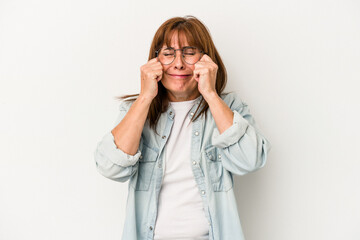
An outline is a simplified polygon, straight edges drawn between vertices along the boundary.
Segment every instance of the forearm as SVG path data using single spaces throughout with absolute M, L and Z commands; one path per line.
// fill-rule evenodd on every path
M 220 98 L 216 92 L 215 92 L 208 95 L 203 95 L 205 99 L 209 106 L 209 108 L 214 119 L 219 132 L 221 134 L 233 124 L 233 120 L 234 114 L 224 101 Z
M 134 155 L 137 151 L 139 146 L 141 135 L 146 119 L 150 106 L 152 99 L 144 97 L 140 95 L 134 102 L 125 116 L 122 120 L 111 132 L 113 135 L 116 146 L 124 152 L 130 155 Z

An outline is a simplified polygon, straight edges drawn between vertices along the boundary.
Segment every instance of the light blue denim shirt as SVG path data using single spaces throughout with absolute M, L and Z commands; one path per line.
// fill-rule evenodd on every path
M 206 113 L 207 117 L 201 116 L 192 124 L 191 151 L 191 159 L 189 159 L 202 201 L 209 227 L 209 240 L 243 240 L 244 238 L 236 203 L 233 186 L 233 174 L 242 175 L 255 171 L 264 166 L 271 146 L 269 142 L 259 131 L 246 103 L 239 98 L 236 93 L 221 94 L 221 97 L 234 113 L 233 124 L 220 135 L 209 108 Z M 115 181 L 124 182 L 129 180 L 125 222 L 122 240 L 152 240 L 154 235 L 154 229 L 156 221 L 159 196 L 164 172 L 164 148 L 171 131 L 174 120 L 174 111 L 170 105 L 166 112 L 162 113 L 158 122 L 157 128 L 158 136 L 149 126 L 146 120 L 142 133 L 138 150 L 136 154 L 130 155 L 117 148 L 114 142 L 114 137 L 111 132 L 112 127 L 97 145 L 94 155 L 97 170 L 104 176 Z M 113 128 L 123 119 L 133 102 L 121 101 L 119 108 L 120 112 Z M 192 118 L 203 96 L 199 96 L 187 117 Z

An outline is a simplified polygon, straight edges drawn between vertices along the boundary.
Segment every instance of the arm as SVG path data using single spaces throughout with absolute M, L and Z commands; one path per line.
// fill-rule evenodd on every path
M 224 101 L 217 95 L 216 88 L 216 82 L 218 65 L 205 53 L 200 60 L 195 65 L 194 74 L 194 78 L 198 83 L 198 89 L 208 104 L 212 115 L 217 126 L 213 131 L 212 140 L 212 144 L 217 150 L 218 155 L 217 158 L 221 160 L 223 167 L 234 174 L 243 175 L 249 172 L 254 171 L 262 167 L 266 163 L 267 154 L 270 149 L 270 144 L 260 133 L 257 129 L 254 120 L 249 111 L 247 104 L 241 102 L 241 100 L 233 93 L 226 95 Z
M 113 180 L 123 182 L 129 179 L 137 170 L 138 166 L 137 162 L 141 154 L 141 134 L 144 126 L 151 101 L 146 98 L 139 96 L 128 110 L 125 103 L 123 101 L 120 106 L 120 112 L 116 122 L 115 128 L 110 132 L 108 132 L 98 144 L 94 154 L 97 170 L 104 176 Z
M 112 131 L 107 133 L 102 140 L 98 143 L 97 148 L 94 154 L 95 155 L 96 167 L 101 174 L 113 180 L 123 182 L 129 179 L 138 170 L 138 161 L 141 155 L 142 145 L 142 140 L 141 136 L 152 100 L 157 96 L 158 90 L 158 81 L 162 79 L 163 69 L 161 64 L 155 57 L 141 67 L 141 91 L 137 99 L 132 104 L 129 111 L 124 101 L 120 106 L 120 113 L 117 121 L 117 125 Z
M 236 98 L 233 94 L 229 94 L 225 97 L 231 108 L 217 95 L 208 98 L 209 107 L 213 117 L 217 126 L 214 130 L 212 137 L 212 145 L 218 148 L 218 153 L 221 153 L 223 167 L 234 174 L 241 175 L 254 171 L 264 166 L 268 153 L 271 148 L 271 144 L 259 131 L 246 103 L 241 102 L 241 100 Z
M 233 124 L 233 119 L 234 115 L 233 111 L 229 108 L 225 102 L 220 98 L 216 92 L 214 92 L 209 95 L 203 95 L 205 99 L 209 106 L 209 108 L 214 119 L 219 132 L 221 134 Z
M 137 152 L 139 146 L 141 134 L 143 129 L 152 99 L 147 98 L 142 96 L 139 96 L 132 105 L 128 112 L 118 125 L 111 131 L 114 137 L 116 146 L 124 152 L 128 154 L 133 155 Z

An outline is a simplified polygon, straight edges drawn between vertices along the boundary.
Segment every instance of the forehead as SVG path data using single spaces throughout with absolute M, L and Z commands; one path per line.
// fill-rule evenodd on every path
M 165 36 L 165 40 L 163 44 L 163 46 L 174 47 L 181 47 L 190 46 L 192 43 L 188 41 L 188 38 L 185 33 L 175 30 L 168 34 L 168 36 Z

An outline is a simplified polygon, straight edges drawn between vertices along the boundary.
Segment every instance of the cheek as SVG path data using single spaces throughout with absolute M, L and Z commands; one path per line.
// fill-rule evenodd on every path
M 190 65 L 189 69 L 190 68 L 192 72 L 193 73 L 195 69 L 195 66 L 194 65 Z
M 168 65 L 162 65 L 163 69 L 163 72 L 167 72 L 167 71 L 169 67 Z

